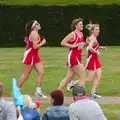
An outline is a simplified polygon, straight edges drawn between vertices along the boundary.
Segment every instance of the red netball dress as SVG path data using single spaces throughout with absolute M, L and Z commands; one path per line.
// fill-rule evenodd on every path
M 96 53 L 94 53 L 89 50 L 88 51 L 88 56 L 86 65 L 86 69 L 89 70 L 95 70 L 101 68 L 101 64 Z M 96 45 L 93 46 L 93 49 L 97 51 L 99 51 L 99 44 L 97 41 Z
M 69 44 L 74 45 L 79 44 L 79 46 L 75 48 L 70 48 L 69 51 L 68 57 L 67 64 L 69 67 L 73 67 L 74 66 L 82 63 L 82 50 L 84 46 L 84 41 L 82 33 L 80 34 L 82 35 L 78 35 L 75 31 L 74 34 L 74 39 L 72 41 L 68 42 Z
M 34 49 L 33 46 L 33 42 L 28 39 L 27 46 L 26 45 L 26 50 L 23 57 L 22 63 L 29 65 L 33 65 L 41 61 L 40 57 L 39 57 L 38 53 L 39 47 L 38 49 Z M 38 45 L 41 41 L 40 38 L 39 36 L 38 43 Z

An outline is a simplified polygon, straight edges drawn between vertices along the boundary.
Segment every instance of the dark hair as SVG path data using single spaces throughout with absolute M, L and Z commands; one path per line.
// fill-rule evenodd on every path
M 32 26 L 35 20 L 30 20 L 32 21 L 27 22 L 25 26 L 25 33 L 28 38 L 32 30 Z
M 71 25 L 71 29 L 74 30 L 76 29 L 75 26 L 76 25 L 80 22 L 83 22 L 83 19 L 82 18 L 78 18 L 73 20 Z
M 50 95 L 53 100 L 54 100 L 53 105 L 62 105 L 64 100 L 64 98 L 63 93 L 59 90 L 54 90 L 53 93 L 52 91 Z
M 4 96 L 3 95 L 4 89 L 4 85 L 2 84 L 0 84 L 0 97 Z

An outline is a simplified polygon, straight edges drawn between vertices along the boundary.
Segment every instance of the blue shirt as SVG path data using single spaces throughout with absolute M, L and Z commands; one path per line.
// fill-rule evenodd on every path
M 58 106 L 54 106 L 47 108 L 45 112 L 44 113 L 44 114 L 42 118 L 42 120 L 70 120 L 69 117 L 68 111 L 68 107 L 67 107 L 60 105 Z
M 23 117 L 24 120 L 40 120 L 40 116 L 38 112 L 37 111 L 30 108 L 23 108 L 25 109 L 21 109 L 21 113 Z

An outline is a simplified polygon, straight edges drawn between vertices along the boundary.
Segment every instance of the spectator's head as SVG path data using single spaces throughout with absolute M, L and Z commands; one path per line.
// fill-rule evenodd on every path
M 80 86 L 77 85 L 73 87 L 72 90 L 73 99 L 75 100 L 80 98 L 81 97 L 85 96 L 86 93 L 84 88 Z
M 24 108 L 30 108 L 38 111 L 39 113 L 40 106 L 40 102 L 33 102 L 30 96 L 28 95 L 23 95 L 24 101 Z
M 54 90 L 56 91 L 51 92 L 50 97 L 51 95 L 51 104 L 54 105 L 63 105 L 64 99 L 63 93 L 59 90 Z
M 30 96 L 28 95 L 23 95 L 24 101 L 24 107 L 27 108 L 34 108 L 34 104 Z
M 4 85 L 0 83 L 0 99 L 3 95 L 4 89 Z

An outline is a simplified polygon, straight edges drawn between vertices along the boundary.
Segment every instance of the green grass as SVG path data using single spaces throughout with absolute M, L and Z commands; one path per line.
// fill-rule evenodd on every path
M 0 2 L 1 4 L 14 5 L 77 5 L 84 4 L 88 5 L 89 4 L 96 4 L 101 5 L 106 4 L 104 5 L 111 4 L 120 4 L 120 0 L 4 0 Z
M 45 48 L 41 48 L 39 54 L 40 52 L 40 55 L 44 64 L 45 70 L 45 76 L 43 82 L 43 88 L 42 88 L 45 93 L 48 94 L 53 90 L 58 88 L 60 81 L 63 79 L 67 72 L 67 69 L 65 65 L 66 65 L 67 55 L 68 50 L 65 48 L 61 47 L 47 47 Z M 119 50 L 120 52 L 120 47 L 107 47 L 107 50 L 105 51 L 100 51 L 101 54 L 100 59 L 103 67 L 102 70 L 102 77 L 101 82 L 98 88 L 98 92 L 103 95 L 109 96 L 110 95 L 115 95 L 115 96 L 120 94 L 120 55 Z M 14 77 L 18 80 L 23 71 L 23 66 L 21 62 L 22 57 L 25 49 L 23 48 L 0 48 L 0 56 L 1 54 L 0 61 L 0 82 L 2 82 L 5 86 L 5 95 L 11 95 L 11 90 L 12 78 Z M 36 70 L 33 70 L 30 76 L 25 83 L 21 89 L 23 93 L 27 93 L 31 95 L 33 95 L 35 91 L 35 88 L 37 75 L 35 71 Z M 91 89 L 91 84 L 86 85 L 87 93 L 88 95 Z M 86 58 L 86 53 L 84 48 L 83 57 L 83 61 L 85 64 Z M 65 92 L 66 95 L 70 95 L 72 94 L 66 91 Z M 77 79 L 77 78 L 78 77 L 74 78 Z
M 102 108 L 104 113 L 108 120 L 117 120 L 118 116 L 119 114 L 120 116 L 120 105 L 101 105 Z M 45 105 L 41 105 L 40 111 L 41 117 L 43 114 L 43 113 L 48 106 L 49 106 L 51 105 L 43 104 Z

